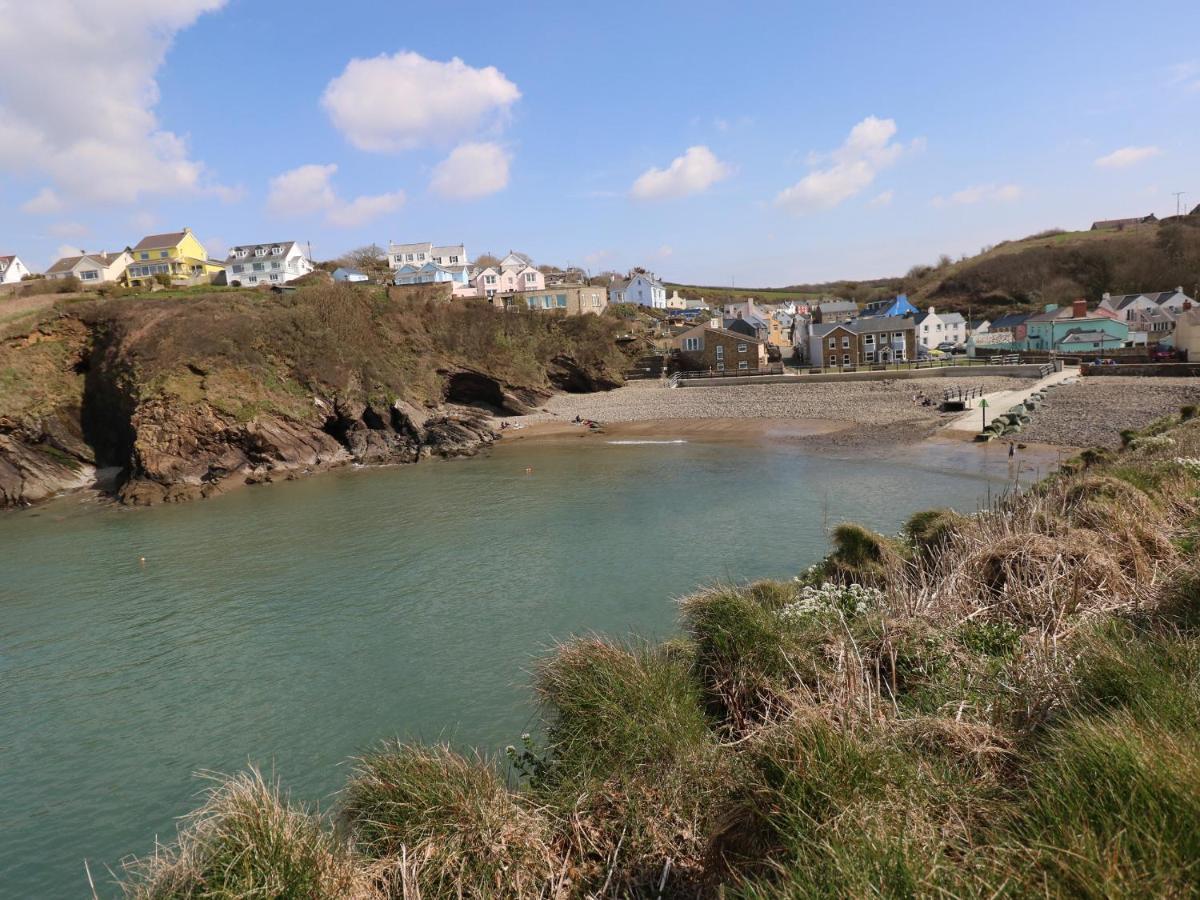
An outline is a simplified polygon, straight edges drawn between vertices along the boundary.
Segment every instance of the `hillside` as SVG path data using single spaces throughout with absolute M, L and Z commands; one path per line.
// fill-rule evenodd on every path
M 1003 242 L 972 257 L 954 261 L 946 257 L 931 265 L 915 265 L 904 275 L 893 278 L 794 285 L 776 289 L 731 289 L 708 286 L 668 285 L 687 297 L 705 297 L 719 302 L 753 296 L 765 301 L 837 296 L 864 302 L 906 292 L 917 307 L 930 305 L 977 316 L 1009 311 L 1039 309 L 1046 303 L 1064 303 L 1081 296 L 1097 303 L 1105 291 L 1114 294 L 1185 287 L 1192 290 L 1200 281 L 1200 214 L 1193 213 L 1132 230 L 1067 232 L 1055 229 L 1017 240 Z
M 472 410 L 522 412 L 554 390 L 587 391 L 615 387 L 627 362 L 613 339 L 622 326 L 617 318 L 589 316 L 566 318 L 499 312 L 480 302 L 436 303 L 419 298 L 390 298 L 383 289 L 317 285 L 282 295 L 259 291 L 199 291 L 116 299 L 77 297 L 13 314 L 0 331 L 0 505 L 33 501 L 89 480 L 94 468 L 121 469 L 119 496 L 127 502 L 144 503 L 204 496 L 237 482 L 262 481 L 350 461 L 414 461 L 426 455 L 464 455 L 493 440 L 491 427 Z

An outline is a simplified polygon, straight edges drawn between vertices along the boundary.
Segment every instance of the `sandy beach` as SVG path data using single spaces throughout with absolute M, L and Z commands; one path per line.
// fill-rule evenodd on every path
M 1003 377 L 956 378 L 866 382 L 742 385 L 670 389 L 660 382 L 640 381 L 606 393 L 556 395 L 534 414 L 503 419 L 506 439 L 579 439 L 593 432 L 572 423 L 576 416 L 601 423 L 605 437 L 629 439 L 802 440 L 816 449 L 885 455 L 935 436 L 946 441 L 970 441 L 974 434 L 942 431 L 940 427 L 956 417 L 924 403 L 925 398 L 940 400 L 944 390 L 977 387 L 988 393 L 1029 387 L 1030 379 Z M 1161 416 L 1177 412 L 1182 405 L 1200 403 L 1200 378 L 1090 377 L 1052 388 L 1047 402 L 1021 436 L 1021 442 L 1067 448 L 1119 446 L 1121 429 L 1143 427 Z

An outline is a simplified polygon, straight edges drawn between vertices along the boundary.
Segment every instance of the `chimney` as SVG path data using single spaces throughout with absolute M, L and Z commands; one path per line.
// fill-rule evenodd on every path
M 928 306 L 928 314 L 933 315 L 935 314 L 935 308 L 934 306 L 930 306 L 929 308 Z
M 1104 292 L 1102 296 L 1102 302 L 1108 302 L 1111 298 L 1111 294 L 1108 292 Z
M 1085 318 L 1087 315 L 1087 303 L 1086 299 L 1076 299 L 1073 303 L 1073 318 Z

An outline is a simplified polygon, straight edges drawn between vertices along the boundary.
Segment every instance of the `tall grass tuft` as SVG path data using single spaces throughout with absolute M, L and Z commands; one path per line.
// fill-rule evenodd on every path
M 154 855 L 126 863 L 122 885 L 125 896 L 139 900 L 175 900 L 179 898 L 347 898 L 351 900 L 372 900 L 385 896 L 377 889 L 372 870 L 357 861 L 349 848 L 304 807 L 292 804 L 281 792 L 277 781 L 265 779 L 255 768 L 221 781 L 208 791 L 205 804 L 182 821 L 176 844 L 157 848 Z
M 549 825 L 542 813 L 507 788 L 492 765 L 481 759 L 469 760 L 445 746 L 426 747 L 392 741 L 358 760 L 343 796 L 341 817 L 361 855 L 382 862 L 382 881 L 394 896 L 510 897 L 556 895 L 555 877 L 559 870 L 551 846 Z

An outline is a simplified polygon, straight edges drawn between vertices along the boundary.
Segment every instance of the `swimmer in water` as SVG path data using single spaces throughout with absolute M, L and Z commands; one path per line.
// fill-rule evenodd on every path
M 533 467 L 531 466 L 526 466 L 524 472 L 528 475 L 533 473 Z

